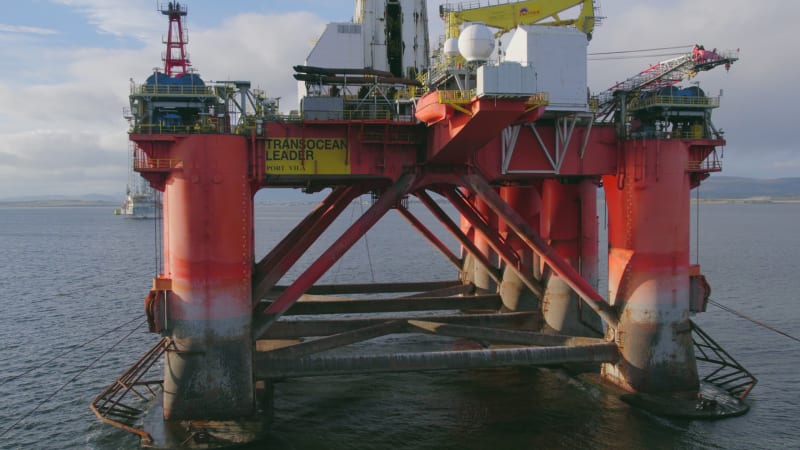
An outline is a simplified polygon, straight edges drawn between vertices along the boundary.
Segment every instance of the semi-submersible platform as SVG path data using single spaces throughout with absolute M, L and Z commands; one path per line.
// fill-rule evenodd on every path
M 191 67 L 186 52 L 185 5 L 173 1 L 160 7 L 169 20 L 164 67 L 131 88 L 129 117 L 135 170 L 163 195 L 161 265 L 144 303 L 150 330 L 163 339 L 95 399 L 91 407 L 100 420 L 139 435 L 143 446 L 155 448 L 213 448 L 255 441 L 268 429 L 274 380 L 305 376 L 519 366 L 566 366 L 588 370 L 587 377 L 618 392 L 629 403 L 669 417 L 716 418 L 746 413 L 744 398 L 757 381 L 690 320 L 690 314 L 704 311 L 711 290 L 698 265 L 690 263 L 690 191 L 721 167 L 718 150 L 726 141 L 710 120 L 720 101 L 695 86 L 679 87 L 696 73 L 736 62 L 737 55 L 696 46 L 682 56 L 655 65 L 597 95 L 587 89 L 587 47 L 598 18 L 593 0 L 541 0 L 441 5 L 446 34 L 438 46 L 430 45 L 426 0 L 356 0 L 353 21 L 328 24 L 303 65 L 294 66 L 300 97 L 299 111 L 282 115 L 277 101 L 244 81 L 205 82 Z M 406 219 L 455 267 L 453 281 L 321 285 L 316 282 L 391 209 Z M 309 193 L 330 193 L 266 255 L 254 254 L 254 195 L 261 188 L 300 188 Z M 423 333 L 474 340 L 476 348 L 434 352 L 336 351 L 344 346 L 401 333 Z M 351 202 L 371 193 L 372 205 L 293 280 L 278 284 Z M 599 294 L 598 188 L 604 191 L 608 213 L 608 297 Z M 410 196 L 423 204 L 460 245 L 460 252 L 453 250 L 407 207 Z M 456 219 L 441 206 L 446 200 L 457 213 Z

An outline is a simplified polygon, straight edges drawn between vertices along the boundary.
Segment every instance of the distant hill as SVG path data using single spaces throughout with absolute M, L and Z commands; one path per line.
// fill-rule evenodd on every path
M 702 182 L 700 188 L 700 197 L 706 199 L 733 199 L 759 197 L 767 197 L 777 199 L 800 199 L 800 178 L 759 179 L 739 177 L 718 176 L 714 175 Z
M 800 177 L 772 179 L 761 179 L 713 175 L 700 185 L 700 197 L 707 200 L 730 199 L 744 199 L 758 197 L 776 199 L 791 199 L 800 200 Z M 7 198 L 0 198 L 0 206 L 120 206 L 124 197 L 124 192 L 116 195 L 102 194 L 88 194 L 71 196 L 57 195 L 23 196 Z M 328 194 L 327 189 L 322 192 L 313 194 L 306 194 L 297 189 L 261 189 L 255 197 L 255 201 L 259 203 L 306 202 L 319 202 Z

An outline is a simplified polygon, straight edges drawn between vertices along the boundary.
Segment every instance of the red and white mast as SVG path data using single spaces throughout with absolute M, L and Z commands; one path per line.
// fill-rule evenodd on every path
M 169 77 L 178 77 L 187 73 L 191 64 L 185 48 L 188 41 L 188 36 L 185 32 L 182 18 L 186 16 L 188 11 L 186 5 L 182 5 L 176 1 L 161 6 L 161 12 L 169 17 L 169 25 L 168 34 L 166 42 L 167 47 L 165 55 L 163 59 L 165 63 L 164 72 Z

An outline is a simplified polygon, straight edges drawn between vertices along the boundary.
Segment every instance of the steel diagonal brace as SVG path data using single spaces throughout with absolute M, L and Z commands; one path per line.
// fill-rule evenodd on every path
M 444 194 L 474 228 L 484 236 L 489 244 L 498 254 L 503 260 L 508 268 L 513 271 L 528 288 L 540 299 L 544 296 L 544 290 L 540 282 L 532 276 L 532 268 L 523 266 L 518 256 L 501 238 L 498 230 L 492 228 L 456 190 L 456 189 L 444 191 Z
M 406 208 L 400 205 L 397 209 L 400 214 L 436 248 L 454 265 L 461 271 L 462 266 L 462 260 L 455 255 L 450 249 L 415 216 Z
M 540 237 L 533 230 L 516 211 L 505 202 L 484 179 L 476 175 L 469 175 L 464 177 L 464 183 L 472 192 L 480 197 L 509 227 L 527 245 L 542 258 L 545 263 L 557 274 L 610 326 L 616 330 L 618 321 L 617 313 L 605 300 L 562 256 L 557 253 Z
M 475 258 L 478 263 L 485 268 L 489 276 L 499 285 L 501 281 L 498 270 L 489 260 L 487 256 L 481 252 L 469 238 L 461 231 L 460 226 L 455 223 L 423 189 L 414 193 L 431 212 L 442 224 L 457 240 L 462 247 L 471 255 Z
M 262 312 L 255 317 L 253 323 L 253 339 L 257 339 L 284 313 L 368 231 L 387 212 L 398 204 L 401 198 L 411 192 L 416 176 L 413 172 L 403 175 L 396 183 L 384 191 L 378 200 L 357 220 L 321 255 L 271 304 Z
M 256 266 L 253 278 L 253 301 L 257 304 L 293 266 L 330 225 L 346 208 L 354 198 L 363 193 L 363 186 L 348 186 L 346 187 L 337 187 L 311 212 L 265 257 Z

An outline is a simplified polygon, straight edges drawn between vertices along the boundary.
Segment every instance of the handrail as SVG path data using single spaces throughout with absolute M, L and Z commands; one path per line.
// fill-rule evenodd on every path
M 181 85 L 177 84 L 145 84 L 137 85 L 135 84 L 131 86 L 131 95 L 137 95 L 154 94 L 176 96 L 217 96 L 216 89 L 212 86 Z
M 152 443 L 152 436 L 141 428 L 136 426 L 136 422 L 146 410 L 147 403 L 156 397 L 158 392 L 163 388 L 163 380 L 142 380 L 152 366 L 158 362 L 165 351 L 168 344 L 167 338 L 163 338 L 149 350 L 117 379 L 99 394 L 95 398 L 90 405 L 90 409 L 100 421 L 139 436 L 143 442 Z M 126 400 L 131 399 L 133 403 Z M 133 394 L 130 398 L 128 394 Z
M 721 160 L 715 159 L 707 159 L 702 161 L 688 161 L 687 166 L 687 170 L 691 172 L 717 172 L 722 170 Z
M 141 157 L 137 156 L 134 160 L 134 170 L 140 171 L 145 170 L 171 170 L 183 168 L 183 159 L 167 158 L 155 158 Z
M 629 109 L 635 109 L 658 105 L 673 106 L 692 106 L 714 108 L 719 107 L 720 103 L 720 97 L 690 96 L 670 96 L 657 95 L 635 98 L 631 102 Z
M 740 400 L 744 399 L 752 390 L 758 382 L 757 378 L 740 364 L 694 322 L 690 321 L 696 360 L 707 363 L 711 371 L 701 379 L 726 391 Z
M 473 97 L 475 96 L 475 92 L 472 90 L 438 90 L 438 102 L 444 104 L 457 104 L 462 105 L 471 103 Z
M 550 101 L 550 97 L 549 93 L 545 92 L 536 92 L 527 99 L 526 105 L 533 106 L 545 106 L 549 105 Z
M 392 111 L 384 109 L 379 110 L 302 110 L 302 120 L 390 120 L 392 117 Z M 313 116 L 317 116 L 312 119 L 308 118 Z

